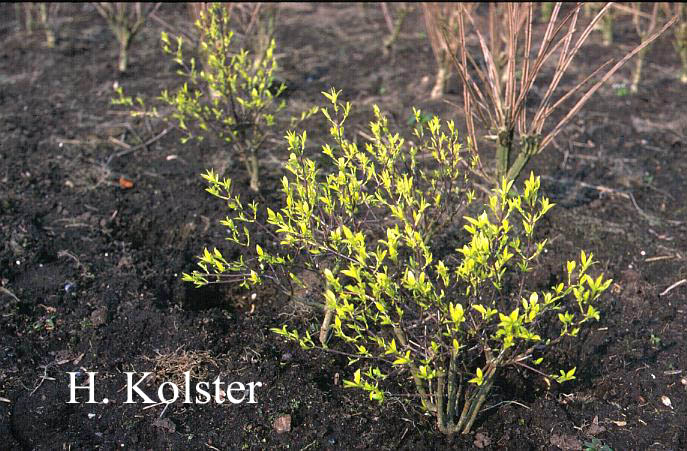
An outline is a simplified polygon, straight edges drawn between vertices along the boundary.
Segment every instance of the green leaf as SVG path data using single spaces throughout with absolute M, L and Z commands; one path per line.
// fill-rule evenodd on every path
M 406 352 L 405 356 L 397 358 L 393 363 L 393 365 L 405 365 L 410 363 L 410 351 L 406 351 Z
M 486 310 L 482 305 L 478 304 L 474 304 L 472 307 L 473 309 L 477 311 L 482 315 L 482 319 L 485 319 L 486 317 Z
M 450 302 L 449 307 L 451 319 L 456 325 L 464 321 L 464 312 L 463 308 L 461 304 L 453 305 L 455 304 L 451 303 Z
M 476 372 L 476 376 L 469 380 L 468 382 L 480 386 L 484 383 L 483 372 L 481 368 L 477 368 Z

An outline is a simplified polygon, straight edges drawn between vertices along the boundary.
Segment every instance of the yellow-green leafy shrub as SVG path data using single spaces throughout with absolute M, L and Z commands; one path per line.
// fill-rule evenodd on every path
M 316 340 L 308 328 L 303 332 L 284 326 L 272 330 L 308 349 L 333 347 L 349 356 L 353 371 L 345 386 L 366 390 L 372 400 L 383 401 L 385 395 L 380 385 L 390 368 L 399 368 L 411 376 L 424 408 L 436 415 L 440 431 L 468 433 L 500 369 L 516 365 L 531 368 L 541 363 L 543 350 L 577 334 L 586 322 L 599 319 L 598 299 L 611 283 L 602 276 L 591 277 L 592 256 L 581 251 L 579 261 L 567 261 L 564 280 L 548 290 L 531 287 L 527 280 L 548 240 L 535 237 L 535 225 L 554 205 L 539 194 L 540 181 L 531 174 L 521 194 L 515 193 L 512 182 L 503 182 L 482 206 L 477 202 L 469 169 L 477 166 L 477 154 L 461 144 L 453 122 L 442 124 L 438 117 L 423 122 L 418 110 L 412 143 L 389 130 L 388 121 L 376 106 L 370 128 L 371 141 L 359 145 L 345 138 L 344 124 L 352 106 L 338 101 L 338 92 L 325 93 L 332 106 L 321 110 L 329 124 L 332 143 L 323 145 L 320 152 L 332 165 L 323 168 L 305 154 L 306 134 L 287 133 L 290 155 L 282 181 L 283 205 L 277 212 L 267 208 L 265 221 L 260 221 L 257 204 L 244 205 L 231 189 L 231 182 L 207 171 L 208 192 L 225 201 L 231 215 L 221 222 L 228 228 L 228 240 L 245 248 L 245 256 L 229 262 L 218 249 L 205 250 L 199 261 L 200 270 L 184 276 L 184 280 L 200 285 L 236 281 L 249 287 L 271 279 L 286 293 L 291 283 L 298 283 L 297 268 L 316 273 L 322 282 L 322 301 L 325 310 L 324 333 Z M 464 233 L 453 253 L 446 249 L 447 231 Z M 256 228 L 273 242 L 252 243 L 251 230 Z M 575 368 L 549 376 L 561 382 L 574 378 Z M 553 322 L 560 326 L 551 337 L 546 334 Z
M 170 122 L 183 132 L 183 143 L 193 139 L 202 140 L 209 136 L 214 136 L 227 144 L 243 160 L 250 179 L 250 189 L 258 191 L 260 183 L 259 171 L 261 150 L 275 123 L 275 117 L 284 107 L 284 102 L 277 99 L 287 87 L 283 84 L 276 86 L 273 75 L 278 66 L 274 53 L 276 44 L 273 38 L 261 54 L 253 54 L 233 44 L 234 32 L 230 29 L 230 10 L 218 3 L 210 3 L 205 10 L 201 10 L 195 25 L 201 36 L 199 45 L 202 61 L 200 66 L 194 57 L 189 58 L 184 50 L 183 39 L 179 36 L 174 43 L 164 31 L 161 35 L 163 50 L 181 67 L 177 73 L 187 81 L 174 91 L 163 90 L 159 98 L 163 103 L 173 107 L 170 115 L 161 116 L 156 108 L 146 112 L 143 100 L 139 97 L 134 100 L 123 95 L 122 88 L 118 89 L 119 98 L 113 102 L 139 109 L 133 115 L 147 114 L 159 117 Z

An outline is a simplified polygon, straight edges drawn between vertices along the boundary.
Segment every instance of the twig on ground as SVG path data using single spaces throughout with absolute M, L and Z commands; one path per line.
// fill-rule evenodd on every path
M 519 402 L 511 400 L 512 401 L 503 401 L 496 404 L 492 406 L 486 407 L 479 412 L 483 412 L 500 406 L 506 404 L 514 404 L 527 409 L 527 410 L 531 410 L 531 408 Z
M 106 165 L 108 165 L 114 158 L 118 158 L 138 150 L 142 148 L 147 148 L 151 144 L 162 138 L 164 136 L 171 130 L 171 126 L 163 130 L 162 132 L 139 145 L 133 147 L 113 137 L 108 138 L 110 142 L 124 148 L 125 150 L 112 155 L 107 159 Z
M 4 293 L 8 295 L 13 298 L 16 302 L 21 302 L 17 296 L 15 295 L 9 290 L 3 287 L 0 287 L 0 292 Z
M 163 404 L 168 404 L 170 403 L 163 402 L 159 402 L 157 403 L 148 405 L 142 408 L 142 410 L 145 410 L 156 407 Z M 124 388 L 126 388 L 125 386 Z
M 674 289 L 686 283 L 687 283 L 687 279 L 683 279 L 673 284 L 658 295 L 660 296 L 664 296 Z
M 159 418 L 162 418 L 167 409 L 171 403 L 172 402 L 168 402 L 164 403 L 166 404 L 162 411 L 161 412 L 159 416 Z
M 664 221 L 674 225 L 679 225 L 683 223 L 683 221 L 670 220 L 658 218 L 659 217 L 644 212 L 638 205 L 634 196 L 631 192 L 608 187 L 601 185 L 595 185 L 569 179 L 565 178 L 556 178 L 543 175 L 542 178 L 546 180 L 556 182 L 560 184 L 571 183 L 586 188 L 593 189 L 602 193 L 615 194 L 630 200 L 637 211 L 641 216 L 652 224 L 660 223 Z
M 655 216 L 645 213 L 638 205 L 632 193 L 627 193 L 633 204 L 636 209 L 641 216 L 649 221 L 650 224 L 654 225 L 661 222 L 661 221 L 662 220 Z
M 45 380 L 49 380 L 53 381 L 57 379 L 47 376 L 47 372 L 50 367 L 56 365 L 58 361 L 54 361 L 44 366 L 40 366 L 44 371 L 43 375 L 40 377 L 40 381 L 30 394 L 29 396 L 32 396 L 42 385 Z
M 647 258 L 646 257 L 645 262 L 653 262 L 663 260 L 672 259 L 677 258 L 673 255 L 666 255 L 662 256 L 659 256 Z

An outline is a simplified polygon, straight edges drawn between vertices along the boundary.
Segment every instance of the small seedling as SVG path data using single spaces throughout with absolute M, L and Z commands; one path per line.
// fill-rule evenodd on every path
M 594 437 L 588 442 L 584 442 L 584 451 L 613 451 L 613 449 L 607 445 L 606 445 L 598 438 Z
M 615 92 L 616 96 L 621 97 L 627 96 L 629 93 L 629 89 L 627 88 L 627 84 L 623 82 L 624 83 L 614 83 L 612 86 Z
M 38 332 L 45 331 L 49 332 L 55 330 L 55 321 L 56 315 L 50 315 L 41 318 L 37 321 L 32 324 L 32 330 Z

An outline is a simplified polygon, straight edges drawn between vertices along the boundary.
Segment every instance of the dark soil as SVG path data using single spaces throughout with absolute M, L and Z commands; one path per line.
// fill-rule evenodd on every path
M 110 104 L 115 80 L 129 93 L 152 97 L 177 81 L 173 64 L 162 56 L 155 23 L 132 46 L 131 67 L 127 75 L 116 75 L 116 45 L 108 29 L 89 3 L 62 6 L 57 48 L 45 49 L 41 36 L 22 32 L 11 5 L 3 4 L 0 37 L 0 282 L 0 448 L 73 449 L 116 448 L 137 449 L 339 449 L 368 448 L 461 449 L 480 447 L 515 449 L 578 449 L 594 439 L 615 449 L 687 449 L 687 387 L 680 381 L 687 376 L 687 284 L 659 294 L 687 276 L 687 157 L 687 89 L 677 81 L 678 64 L 669 39 L 660 40 L 649 56 L 640 94 L 623 96 L 612 84 L 628 82 L 629 66 L 618 72 L 548 149 L 526 168 L 544 176 L 546 192 L 558 203 L 544 227 L 553 239 L 539 277 L 555 277 L 580 248 L 591 250 L 615 283 L 605 297 L 601 321 L 579 340 L 567 343 L 549 359 L 559 368 L 578 367 L 577 380 L 550 387 L 536 374 L 504 370 L 470 436 L 447 438 L 437 430 L 435 422 L 406 397 L 391 395 L 382 407 L 368 401 L 364 393 L 342 388 L 342 379 L 351 377 L 345 359 L 301 350 L 268 331 L 299 314 L 291 300 L 265 289 L 254 294 L 235 287 L 196 289 L 180 281 L 180 273 L 192 270 L 203 245 L 221 245 L 224 231 L 217 221 L 224 216 L 219 204 L 205 192 L 199 173 L 212 166 L 248 184 L 239 162 L 227 161 L 218 145 L 180 144 L 174 131 L 149 146 L 124 155 L 113 139 L 137 145 L 133 133 L 149 132 Z M 356 105 L 347 130 L 364 130 L 374 102 L 390 113 L 395 125 L 404 125 L 414 105 L 449 118 L 457 113 L 451 104 L 429 101 L 434 63 L 419 11 L 412 12 L 391 56 L 383 56 L 381 43 L 386 31 L 378 6 L 289 4 L 282 8 L 278 31 L 281 74 L 289 86 L 288 108 L 292 113 L 323 101 L 320 92 L 334 86 Z M 257 404 L 158 405 L 124 404 L 125 371 L 166 371 L 162 357 L 198 358 L 208 380 L 262 381 Z M 618 56 L 636 42 L 630 23 L 619 21 L 614 48 L 602 48 L 598 32 L 593 35 L 565 83 L 568 87 L 608 56 Z M 110 404 L 67 404 L 69 372 L 98 371 L 97 399 L 109 396 Z M 279 168 L 274 164 L 265 172 L 263 194 L 269 204 L 278 199 Z M 168 22 L 188 25 L 186 6 L 166 4 L 159 14 Z M 276 418 L 291 414 L 291 432 L 276 434 L 273 425 Z M 396 380 L 384 387 L 391 393 L 411 393 L 407 380 Z M 316 142 L 325 137 L 319 121 L 311 122 L 308 135 Z M 271 151 L 278 160 L 284 160 L 285 143 L 275 140 Z M 445 98 L 462 105 L 456 84 Z M 133 181 L 132 189 L 119 186 L 120 176 Z

